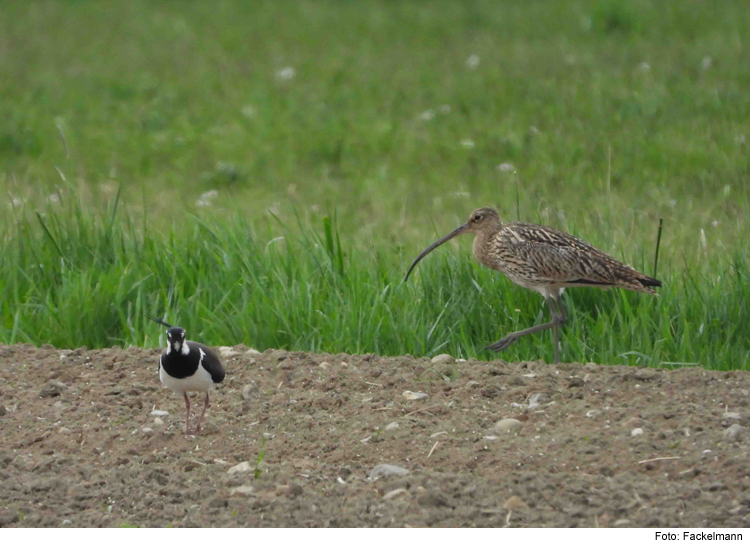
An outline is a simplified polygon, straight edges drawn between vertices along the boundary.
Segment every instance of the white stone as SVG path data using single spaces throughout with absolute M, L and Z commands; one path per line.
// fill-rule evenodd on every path
M 230 468 L 227 472 L 228 475 L 233 475 L 239 473 L 251 472 L 253 469 L 251 465 L 247 460 Z
M 740 425 L 735 423 L 725 430 L 723 434 L 726 439 L 731 441 L 740 440 L 743 432 L 744 431 L 744 427 Z
M 421 392 L 413 392 L 408 390 L 403 392 L 402 396 L 409 400 L 419 400 L 428 399 L 429 395 L 425 393 Z
M 431 359 L 431 363 L 436 364 L 451 364 L 455 363 L 455 359 L 451 355 L 447 354 L 439 354 Z
M 380 464 L 373 468 L 370 473 L 369 476 L 370 479 L 375 479 L 379 477 L 383 477 L 397 475 L 406 475 L 410 474 L 410 471 L 402 467 L 390 464 Z
M 394 498 L 402 494 L 405 494 L 409 492 L 404 488 L 400 488 L 391 491 L 387 493 L 383 496 L 383 500 L 389 500 Z
M 492 430 L 498 433 L 508 433 L 516 431 L 522 427 L 522 424 L 519 420 L 510 418 L 506 418 L 499 421 L 495 424 Z
M 232 347 L 226 346 L 221 346 L 218 348 L 221 356 L 225 358 L 235 357 L 235 356 L 239 355 Z
M 248 496 L 252 494 L 254 489 L 251 485 L 241 485 L 230 490 L 230 496 L 241 495 Z
M 644 434 L 644 430 L 641 428 L 634 428 L 631 432 L 631 436 L 634 437 L 639 436 Z

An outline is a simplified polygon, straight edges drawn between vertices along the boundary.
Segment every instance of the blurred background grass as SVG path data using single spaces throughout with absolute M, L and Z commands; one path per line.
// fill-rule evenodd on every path
M 620 292 L 574 291 L 568 296 L 576 315 L 565 336 L 564 358 L 648 364 L 699 363 L 716 368 L 747 368 L 750 350 L 747 300 L 750 106 L 750 18 L 745 1 L 591 1 L 237 2 L 104 1 L 6 2 L 0 4 L 0 216 L 2 257 L 0 341 L 74 345 L 155 344 L 161 331 L 143 315 L 153 311 L 166 314 L 204 342 L 313 350 L 487 356 L 480 348 L 510 330 L 539 320 L 543 301 L 471 261 L 468 239 L 423 262 L 413 285 L 398 284 L 411 259 L 437 235 L 450 231 L 476 206 L 495 205 L 505 217 L 550 224 L 578 235 L 647 272 L 652 272 L 658 219 L 665 219 L 658 274 L 667 283 L 658 301 Z M 551 358 L 551 337 L 545 335 L 514 345 L 503 358 Z

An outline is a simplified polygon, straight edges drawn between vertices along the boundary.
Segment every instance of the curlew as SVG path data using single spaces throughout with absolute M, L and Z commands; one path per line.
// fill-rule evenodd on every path
M 183 394 L 186 407 L 186 414 L 185 435 L 192 434 L 189 430 L 190 412 L 190 404 L 187 392 L 196 391 L 205 393 L 204 406 L 193 434 L 198 433 L 201 429 L 201 423 L 207 409 L 210 405 L 209 398 L 209 388 L 223 381 L 226 373 L 219 359 L 213 351 L 203 344 L 186 340 L 186 332 L 183 328 L 175 327 L 159 319 L 149 316 L 150 319 L 167 327 L 167 347 L 160 357 L 159 366 L 159 376 L 162 384 L 177 394 Z
M 657 295 L 653 287 L 661 286 L 661 282 L 640 272 L 578 238 L 570 234 L 545 226 L 522 222 L 503 223 L 495 209 L 484 207 L 473 211 L 468 221 L 424 250 L 414 261 L 406 274 L 405 282 L 418 262 L 436 248 L 455 237 L 467 233 L 474 233 L 473 254 L 481 264 L 502 273 L 517 285 L 535 291 L 543 296 L 550 308 L 551 321 L 527 329 L 512 332 L 485 348 L 498 352 L 506 348 L 522 337 L 552 328 L 554 332 L 554 351 L 555 363 L 559 363 L 559 328 L 567 322 L 567 316 L 560 300 L 560 295 L 566 287 L 596 287 L 604 289 L 616 287 L 638 292 Z

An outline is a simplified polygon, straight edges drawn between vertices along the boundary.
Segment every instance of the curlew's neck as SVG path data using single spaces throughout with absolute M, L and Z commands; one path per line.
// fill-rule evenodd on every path
M 502 223 L 499 219 L 490 223 L 486 223 L 482 228 L 476 230 L 473 245 L 473 253 L 477 260 L 485 266 L 498 270 L 495 259 L 493 246 L 495 242 L 493 240 L 499 234 L 503 227 Z

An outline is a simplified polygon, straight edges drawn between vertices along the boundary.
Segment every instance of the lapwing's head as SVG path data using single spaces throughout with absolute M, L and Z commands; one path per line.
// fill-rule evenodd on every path
M 422 252 L 414 261 L 408 271 L 404 281 L 408 280 L 410 274 L 419 261 L 436 248 L 454 238 L 465 233 L 483 234 L 492 232 L 498 229 L 501 225 L 499 216 L 496 210 L 490 207 L 483 207 L 474 210 L 467 221 L 456 229 L 431 245 Z
M 178 327 L 170 327 L 166 332 L 168 344 L 167 349 L 167 353 L 173 351 L 184 354 L 190 353 L 186 343 L 186 333 L 185 329 Z

